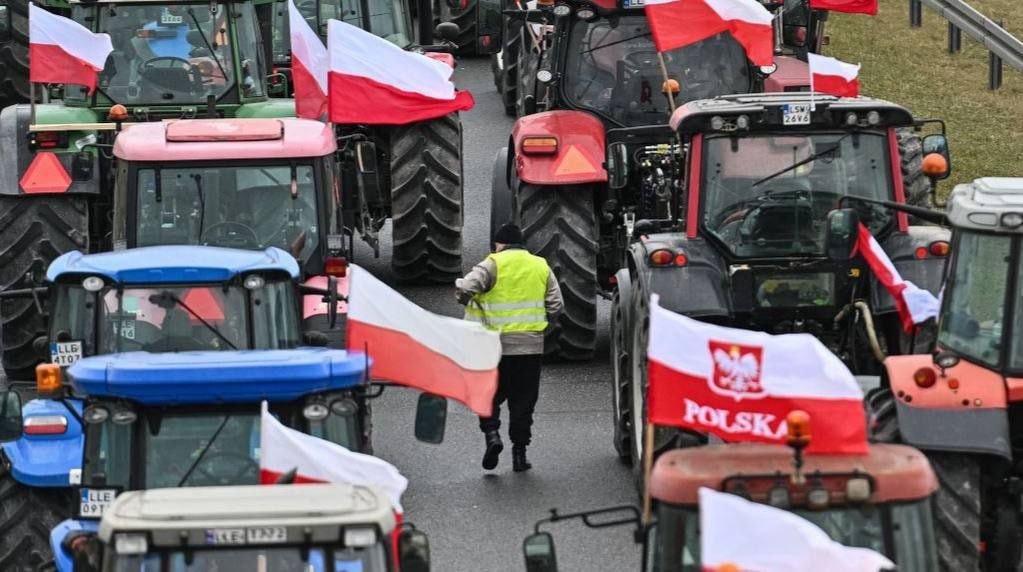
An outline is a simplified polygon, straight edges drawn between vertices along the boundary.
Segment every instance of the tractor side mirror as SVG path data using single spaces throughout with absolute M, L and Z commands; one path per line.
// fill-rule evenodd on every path
M 620 189 L 626 186 L 628 179 L 628 151 L 625 144 L 620 142 L 616 142 L 608 146 L 606 170 L 608 174 L 609 185 L 611 189 Z
M 374 143 L 369 141 L 361 141 L 356 144 L 356 163 L 360 174 L 375 174 L 377 171 L 377 155 Z
M 411 528 L 405 528 L 399 535 L 398 545 L 400 568 L 403 572 L 430 572 L 430 551 L 428 537 L 424 532 Z
M 951 163 L 949 147 L 947 139 L 944 134 L 931 134 L 924 137 L 922 141 L 922 150 L 923 160 L 921 168 L 924 174 L 933 181 L 942 180 L 948 177 L 951 172 Z
M 22 405 L 20 395 L 14 389 L 0 390 L 0 442 L 8 442 L 19 438 L 22 434 Z
M 445 432 L 447 411 L 447 399 L 437 395 L 424 393 L 419 396 L 416 410 L 414 431 L 416 439 L 422 442 L 433 444 L 438 444 L 443 442 Z
M 529 536 L 524 540 L 523 549 L 525 560 L 525 567 L 527 572 L 556 572 L 557 568 L 554 543 L 552 535 L 547 532 L 539 532 Z
M 333 330 L 336 326 L 338 314 L 338 308 L 339 296 L 337 290 L 337 279 L 333 276 L 327 276 L 327 293 L 324 299 L 328 306 L 328 323 L 329 329 Z
M 537 108 L 535 95 L 534 96 L 531 94 L 523 96 L 523 107 L 524 115 L 531 115 L 536 113 Z
M 450 42 L 455 42 L 457 39 L 461 31 L 459 25 L 453 22 L 442 22 L 437 25 L 434 31 L 435 35 L 445 41 Z
M 837 261 L 847 260 L 851 257 L 856 241 L 859 223 L 859 218 L 855 210 L 851 208 L 834 209 L 828 213 L 827 221 L 826 246 L 829 259 Z

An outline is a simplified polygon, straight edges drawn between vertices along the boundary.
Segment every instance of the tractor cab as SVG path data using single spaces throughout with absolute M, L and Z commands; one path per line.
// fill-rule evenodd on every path
M 792 512 L 818 526 L 834 541 L 847 546 L 866 548 L 888 556 L 902 571 L 924 572 L 936 569 L 931 501 L 939 483 L 925 456 L 914 448 L 898 445 L 871 445 L 866 455 L 829 454 L 804 454 L 805 441 L 792 446 L 743 443 L 718 444 L 668 451 L 656 459 L 647 487 L 653 506 L 650 520 L 644 525 L 635 506 L 624 506 L 572 514 L 557 514 L 536 524 L 536 532 L 526 539 L 524 546 L 527 570 L 549 572 L 557 570 L 552 534 L 540 530 L 541 525 L 578 517 L 591 529 L 614 525 L 633 525 L 635 542 L 644 544 L 642 570 L 646 572 L 701 572 L 701 554 L 699 489 L 704 488 L 725 492 Z M 742 530 L 736 530 L 736 539 L 741 538 Z
M 337 147 L 331 126 L 314 120 L 287 118 L 279 119 L 182 120 L 129 125 L 118 135 L 113 152 L 119 163 L 115 182 L 113 248 L 179 244 L 200 245 L 259 250 L 275 246 L 288 252 L 298 260 L 304 277 L 325 273 L 325 267 L 338 262 L 344 243 L 340 230 L 338 175 L 334 155 Z
M 107 108 L 115 104 L 155 111 L 165 108 L 206 108 L 210 102 L 217 106 L 234 106 L 265 99 L 266 70 L 254 3 L 249 1 L 193 2 L 130 2 L 101 0 L 92 2 L 72 2 L 72 17 L 90 30 L 109 34 L 114 48 L 99 78 L 96 91 L 90 96 L 82 86 L 66 86 L 64 96 L 66 105 Z
M 100 524 L 98 536 L 103 565 L 78 569 L 82 572 L 110 572 L 124 570 L 176 570 L 180 569 L 277 571 L 302 570 L 320 572 L 358 570 L 368 572 L 384 572 L 391 570 L 429 570 L 429 544 L 424 532 L 398 525 L 386 495 L 375 487 L 340 484 L 312 484 L 294 487 L 281 486 L 174 489 L 127 493 L 118 498 Z M 169 511 L 177 515 L 170 519 L 160 516 Z M 388 541 L 396 533 L 397 543 Z

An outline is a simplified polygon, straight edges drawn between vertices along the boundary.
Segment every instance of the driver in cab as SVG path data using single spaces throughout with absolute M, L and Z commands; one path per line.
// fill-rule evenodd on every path
M 187 62 L 190 73 L 198 73 L 203 85 L 224 86 L 226 78 L 219 65 L 213 58 L 227 45 L 226 14 L 222 8 L 218 10 L 217 25 L 211 38 L 211 15 L 206 8 L 193 8 L 186 5 L 171 5 L 157 8 L 149 8 L 148 21 L 137 33 L 136 51 L 142 58 L 143 69 L 149 66 L 148 62 L 159 59 L 168 62 L 161 65 L 157 63 L 151 64 L 160 67 L 175 67 L 174 62 L 179 62 L 178 68 Z

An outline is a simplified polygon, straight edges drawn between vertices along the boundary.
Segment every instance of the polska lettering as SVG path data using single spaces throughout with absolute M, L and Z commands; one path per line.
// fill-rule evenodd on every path
M 778 419 L 775 415 L 762 412 L 741 411 L 735 412 L 729 410 L 703 405 L 684 397 L 685 411 L 683 419 L 685 423 L 696 426 L 713 427 L 730 434 L 744 434 L 771 439 L 779 439 L 787 434 L 787 427 L 784 419 Z

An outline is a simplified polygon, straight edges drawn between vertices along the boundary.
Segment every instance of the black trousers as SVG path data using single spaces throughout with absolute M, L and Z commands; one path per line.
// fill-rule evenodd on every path
M 492 417 L 480 417 L 479 424 L 482 432 L 497 431 L 500 427 L 500 407 L 507 399 L 509 412 L 509 438 L 514 445 L 529 445 L 531 438 L 531 428 L 534 409 L 538 398 L 542 359 L 542 355 L 503 355 L 498 367 L 498 387 L 494 397 Z

